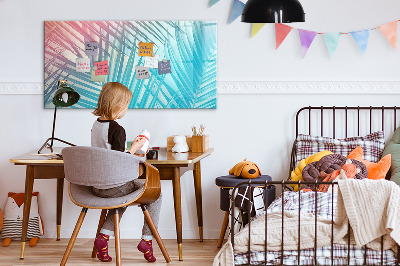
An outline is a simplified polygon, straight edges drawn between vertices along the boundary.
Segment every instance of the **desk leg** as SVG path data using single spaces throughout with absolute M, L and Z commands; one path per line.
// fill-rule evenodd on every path
M 200 161 L 196 163 L 195 162 L 193 171 L 194 181 L 195 193 L 196 201 L 197 213 L 199 230 L 200 242 L 203 242 L 203 225 L 202 206 L 202 199 L 201 180 L 201 174 Z
M 21 243 L 21 250 L 20 259 L 24 259 L 24 254 L 26 242 L 29 218 L 31 203 L 32 193 L 34 181 L 34 166 L 31 165 L 27 165 L 26 171 L 25 190 L 24 199 L 23 220 L 22 224 Z
M 179 257 L 179 261 L 182 261 L 182 222 L 181 201 L 181 196 L 180 175 L 180 168 L 178 167 L 174 167 L 173 170 L 174 170 L 173 185 L 174 204 L 175 214 L 176 225 L 177 237 L 178 249 Z
M 64 182 L 64 178 L 58 178 L 57 181 L 57 222 L 57 241 L 60 241 L 60 234 L 61 224 L 62 212 L 63 194 Z

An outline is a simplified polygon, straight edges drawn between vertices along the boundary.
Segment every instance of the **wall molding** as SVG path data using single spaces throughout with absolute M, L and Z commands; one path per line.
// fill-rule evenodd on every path
M 267 81 L 257 82 L 251 81 L 247 82 L 243 81 L 220 81 L 217 83 L 218 89 L 218 94 L 222 95 L 227 94 L 400 94 L 400 81 L 316 81 Z M 43 83 L 0 83 L 0 94 L 4 95 L 11 94 L 9 95 L 31 94 L 35 95 L 44 93 Z

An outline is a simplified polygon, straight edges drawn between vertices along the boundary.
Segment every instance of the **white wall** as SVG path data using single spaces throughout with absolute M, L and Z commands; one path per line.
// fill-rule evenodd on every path
M 392 50 L 379 31 L 372 31 L 368 52 L 363 58 L 351 36 L 345 35 L 342 39 L 334 59 L 330 60 L 321 36 L 317 37 L 305 59 L 301 58 L 297 31 L 291 33 L 278 51 L 274 50 L 275 43 L 273 25 L 266 25 L 253 39 L 249 38 L 252 26 L 236 21 L 231 25 L 227 24 L 231 0 L 222 0 L 209 10 L 207 0 L 152 0 L 142 1 L 122 0 L 111 2 L 106 0 L 56 1 L 0 0 L 0 18 L 1 46 L 0 83 L 29 82 L 43 82 L 43 20 L 218 20 L 218 81 L 399 81 L 398 66 L 400 53 Z M 211 145 L 216 151 L 202 162 L 203 205 L 205 238 L 218 238 L 223 215 L 219 208 L 219 192 L 214 182 L 215 177 L 226 174 L 235 163 L 247 157 L 259 165 L 263 174 L 270 174 L 276 181 L 284 178 L 288 170 L 290 147 L 294 137 L 294 114 L 300 107 L 311 105 L 399 105 L 400 95 L 337 95 L 286 94 L 234 95 L 219 94 L 217 110 L 129 110 L 121 122 L 131 140 L 143 128 L 147 128 L 152 134 L 154 146 L 165 146 L 167 136 L 178 133 L 189 134 L 192 124 L 206 123 Z M 8 163 L 9 158 L 37 149 L 51 133 L 52 110 L 43 110 L 43 95 L 3 95 L 0 99 L 0 207 L 4 207 L 8 191 L 20 192 L 24 190 L 25 168 Z M 378 3 L 372 0 L 330 1 L 302 0 L 307 22 L 292 26 L 321 32 L 336 31 L 349 31 L 372 27 L 397 19 L 400 2 L 385 0 Z M 79 145 L 90 145 L 90 125 L 95 119 L 90 110 L 59 110 L 56 136 Z M 40 211 L 46 227 L 46 237 L 55 237 L 56 180 L 37 180 L 33 189 L 40 192 Z M 197 238 L 197 221 L 192 176 L 187 172 L 182 178 L 183 237 L 188 238 Z M 163 180 L 162 187 L 164 198 L 159 229 L 163 238 L 175 238 L 175 226 L 171 182 Z M 142 220 L 139 208 L 131 208 L 121 222 L 123 238 L 139 238 Z M 80 209 L 71 203 L 65 190 L 61 237 L 70 237 Z M 99 212 L 90 210 L 79 237 L 92 237 L 97 226 Z

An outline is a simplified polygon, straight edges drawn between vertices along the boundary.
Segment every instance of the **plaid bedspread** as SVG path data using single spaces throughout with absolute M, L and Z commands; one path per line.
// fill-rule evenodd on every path
M 396 259 L 394 252 L 390 250 L 383 251 L 383 256 L 381 259 L 381 252 L 363 247 L 358 247 L 354 245 L 350 245 L 350 255 L 349 257 L 348 245 L 333 244 L 333 263 L 332 260 L 332 247 L 328 246 L 316 249 L 316 255 L 317 265 L 395 265 Z M 315 214 L 327 219 L 332 219 L 332 207 L 335 215 L 336 201 L 336 194 L 317 192 L 317 197 L 315 197 L 315 192 L 294 192 L 290 191 L 284 193 L 283 197 L 277 198 L 269 207 L 266 214 L 275 212 L 282 211 L 282 202 L 284 210 L 297 210 L 300 208 L 300 212 L 306 212 Z M 283 265 L 298 265 L 298 259 L 300 259 L 300 265 L 314 265 L 314 249 L 305 249 L 300 251 L 299 257 L 297 250 L 287 251 L 286 249 L 283 253 L 283 260 L 280 260 L 282 256 L 281 251 L 250 252 L 250 265 L 280 265 L 283 261 Z M 235 265 L 248 265 L 248 253 L 242 253 L 240 254 L 235 254 Z M 256 219 L 261 215 L 265 215 L 265 213 L 253 217 Z M 267 262 L 265 263 L 265 254 L 267 258 Z M 380 263 L 383 258 L 383 264 Z

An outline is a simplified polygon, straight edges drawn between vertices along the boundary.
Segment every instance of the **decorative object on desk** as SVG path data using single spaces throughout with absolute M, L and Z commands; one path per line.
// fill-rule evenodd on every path
M 57 89 L 54 95 L 52 102 L 54 105 L 54 112 L 53 123 L 52 134 L 51 138 L 48 138 L 39 150 L 38 153 L 40 153 L 45 147 L 49 147 L 52 152 L 53 141 L 56 140 L 74 147 L 75 145 L 66 141 L 54 137 L 56 118 L 57 107 L 69 107 L 77 103 L 80 99 L 80 95 L 73 89 L 67 85 L 67 80 L 59 80 L 57 85 Z M 50 143 L 49 145 L 49 141 L 51 141 Z
M 244 161 L 237 163 L 229 172 L 230 175 L 234 175 L 238 177 L 240 176 L 241 177 L 251 179 L 256 178 L 261 175 L 261 173 L 258 166 L 254 163 L 250 161 L 247 161 L 247 157 Z
M 175 136 L 179 136 L 177 135 L 172 135 L 174 136 L 169 136 L 167 139 L 167 151 L 172 151 L 172 148 L 175 146 L 174 139 Z M 186 141 L 186 142 L 189 148 L 189 152 L 192 151 L 192 136 L 188 136 L 190 135 L 186 136 L 185 135 Z
M 110 81 L 119 82 L 127 86 L 134 94 L 129 108 L 145 109 L 149 108 L 154 109 L 215 109 L 217 105 L 217 25 L 216 21 L 44 21 L 44 32 L 44 104 L 45 108 L 52 108 L 51 97 L 55 90 L 54 81 L 64 77 L 74 81 L 74 87 L 84 100 L 79 101 L 74 107 L 92 109 L 96 107 L 103 82 Z M 94 61 L 108 62 L 108 69 L 98 67 L 93 76 L 90 72 L 77 72 L 74 66 L 77 58 L 87 57 L 87 53 L 95 52 L 94 47 L 97 42 L 97 55 L 89 55 L 92 66 Z M 148 66 L 151 74 L 148 79 L 136 79 L 136 75 L 132 75 L 135 71 L 135 66 Z M 158 62 L 165 58 L 171 60 L 165 64 L 164 74 L 158 76 Z M 160 57 L 156 63 L 152 56 L 155 53 Z
M 175 136 L 173 140 L 174 140 L 175 145 L 172 149 L 172 152 L 180 153 L 184 153 L 189 151 L 189 148 L 186 141 L 186 137 L 182 135 L 179 135 Z
M 141 138 L 145 138 L 146 140 L 146 141 L 142 147 L 138 150 L 135 152 L 138 154 L 145 154 L 147 152 L 149 145 L 150 137 L 150 133 L 145 129 L 143 129 L 139 135 L 136 137 Z
M 150 149 L 146 156 L 146 159 L 157 160 L 158 158 L 158 150 L 152 149 Z
M 4 216 L 3 227 L 1 230 L 1 234 L 3 241 L 3 246 L 5 247 L 9 246 L 11 240 L 21 240 L 22 224 L 23 213 L 24 193 L 17 193 L 9 192 L 6 204 L 4 210 Z M 30 213 L 28 227 L 27 239 L 30 239 L 29 246 L 35 246 L 41 235 L 43 235 L 44 230 L 42 221 L 38 211 L 38 200 L 37 200 L 39 192 L 33 192 L 32 195 Z
M 243 9 L 241 21 L 248 23 L 282 23 L 301 22 L 305 22 L 305 14 L 303 8 L 301 4 L 298 0 L 248 0 Z

